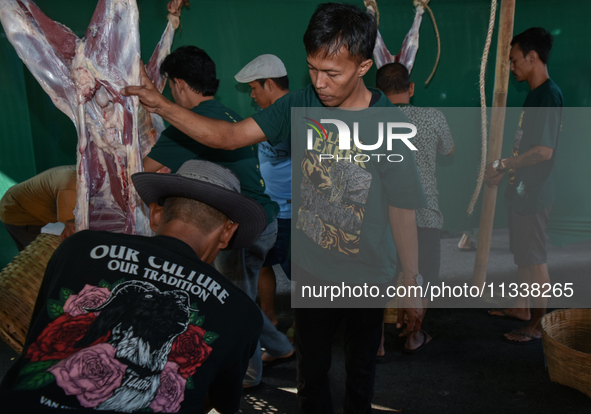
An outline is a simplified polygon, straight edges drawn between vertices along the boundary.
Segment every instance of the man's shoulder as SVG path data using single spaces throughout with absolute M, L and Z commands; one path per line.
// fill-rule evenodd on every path
M 79 265 L 81 261 L 93 259 L 98 255 L 103 255 L 107 256 L 110 254 L 116 255 L 117 246 L 133 246 L 135 248 L 151 238 L 145 236 L 133 235 L 97 230 L 81 230 L 68 237 L 60 243 L 51 259 L 63 266 L 69 267 Z M 112 249 L 113 253 L 109 253 Z
M 281 141 L 273 139 L 274 136 L 288 133 L 290 127 L 284 128 L 288 126 L 291 120 L 291 112 L 292 108 L 309 107 L 317 107 L 322 106 L 311 84 L 306 87 L 296 91 L 291 91 L 285 95 L 276 100 L 273 104 L 266 108 L 253 114 L 252 118 L 263 130 L 267 138 L 272 137 L 269 141 L 274 145 Z
M 90 241 L 97 242 L 101 240 L 106 240 L 110 241 L 115 240 L 125 240 L 139 238 L 147 238 L 149 237 L 119 233 L 115 233 L 106 231 L 98 230 L 90 230 L 81 230 L 75 233 L 71 236 L 62 241 L 60 245 L 78 244 L 82 242 Z
M 556 105 L 561 107 L 564 106 L 564 98 L 561 90 L 559 86 L 550 78 L 549 81 L 549 91 Z
M 368 89 L 372 94 L 372 103 L 371 108 L 396 108 L 401 109 L 397 105 L 393 104 L 387 96 L 380 90 L 376 88 L 369 87 Z
M 258 310 L 256 306 L 249 297 L 226 278 L 211 265 L 202 261 L 192 248 L 182 240 L 168 236 L 156 236 L 152 237 L 92 230 L 82 230 L 64 240 L 58 248 L 56 258 L 63 266 L 66 262 L 68 267 L 78 265 L 70 258 L 88 258 L 94 261 L 102 259 L 125 260 L 134 262 L 153 270 L 157 270 L 159 282 L 165 272 L 167 276 L 165 283 L 169 284 L 182 279 L 190 280 L 192 286 L 206 285 L 214 290 L 208 279 L 215 281 L 220 285 L 220 289 L 226 290 L 228 297 L 232 297 L 232 302 L 240 304 L 248 315 L 256 314 Z M 219 291 L 214 292 L 219 295 Z M 169 276 L 166 269 L 170 272 Z
M 400 106 L 401 110 L 406 113 L 410 113 L 419 115 L 427 117 L 435 117 L 439 118 L 444 116 L 442 111 L 436 108 L 430 107 L 425 107 L 410 105 Z
M 189 245 L 178 239 L 171 237 L 167 237 L 157 236 L 153 237 L 120 233 L 116 233 L 98 230 L 81 230 L 70 236 L 60 243 L 58 249 L 62 251 L 71 252 L 89 251 L 92 254 L 99 255 L 103 252 L 106 254 L 117 255 L 118 250 L 117 246 L 128 246 L 138 250 L 149 252 L 154 251 L 162 251 L 163 248 L 168 248 L 176 253 L 197 257 Z
M 559 86 L 549 77 L 545 82 L 533 90 L 529 92 L 523 107 L 564 107 L 564 100 L 562 92 Z
M 312 85 L 309 85 L 301 89 L 293 91 L 291 91 L 277 100 L 274 104 L 282 104 L 291 107 L 320 106 L 321 104 L 318 98 Z
M 58 247 L 60 249 L 78 249 L 84 247 L 87 243 L 91 243 L 96 244 L 102 242 L 103 240 L 107 240 L 111 241 L 118 238 L 128 236 L 124 234 L 114 233 L 105 231 L 95 230 L 80 230 L 62 241 Z
M 441 110 L 431 107 L 420 107 L 410 105 L 406 106 L 401 106 L 400 108 L 410 120 L 412 122 L 419 124 L 419 123 L 424 127 L 428 127 L 434 130 L 436 130 L 447 124 L 446 118 Z
M 212 118 L 224 120 L 232 122 L 238 122 L 244 119 L 234 111 L 215 99 L 211 99 L 202 102 L 191 110 L 197 114 Z

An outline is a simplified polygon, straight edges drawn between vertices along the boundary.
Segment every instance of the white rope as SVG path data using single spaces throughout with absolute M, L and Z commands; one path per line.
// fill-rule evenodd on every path
M 485 88 L 485 75 L 489 52 L 491 43 L 495 20 L 497 4 L 497 0 L 492 0 L 491 5 L 491 10 L 489 22 L 489 26 L 485 46 L 481 63 L 480 76 L 481 117 L 481 130 L 482 140 L 481 161 L 476 188 L 467 211 L 469 215 L 473 213 L 474 206 L 480 194 L 484 178 L 484 174 L 487 157 L 487 122 Z
M 429 13 L 431 17 L 434 27 L 436 37 L 437 45 L 437 52 L 436 61 L 431 73 L 427 80 L 426 79 L 425 85 L 426 85 L 430 82 L 434 75 L 440 59 L 441 48 L 440 37 L 438 29 L 434 15 L 430 7 L 428 7 L 425 3 L 424 7 Z
M 440 59 L 441 47 L 440 37 L 437 25 L 436 20 L 432 11 L 428 4 L 431 0 L 413 0 L 413 4 L 415 8 L 420 7 L 429 12 L 434 28 L 437 44 L 437 52 L 436 61 L 433 68 L 431 73 L 427 80 L 425 81 L 425 85 L 428 85 L 434 75 Z
M 375 11 L 375 15 L 376 21 L 377 26 L 379 26 L 379 13 L 376 0 L 364 0 L 364 4 L 366 8 L 371 8 Z

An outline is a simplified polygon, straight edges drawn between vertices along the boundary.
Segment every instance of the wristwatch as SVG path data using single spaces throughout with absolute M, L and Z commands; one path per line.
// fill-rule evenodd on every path
M 502 168 L 502 160 L 500 159 L 493 161 L 492 167 L 498 172 L 503 172 L 507 169 L 506 168 Z
M 413 277 L 411 278 L 414 279 L 416 285 L 418 286 L 422 286 L 423 284 L 423 278 L 421 274 L 419 273 Z

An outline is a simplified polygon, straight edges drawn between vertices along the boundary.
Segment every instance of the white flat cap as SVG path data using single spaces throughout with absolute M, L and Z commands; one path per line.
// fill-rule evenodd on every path
M 277 78 L 287 76 L 287 71 L 282 61 L 277 56 L 270 54 L 264 54 L 255 58 L 240 70 L 235 76 L 236 81 L 240 83 L 248 83 L 258 79 Z

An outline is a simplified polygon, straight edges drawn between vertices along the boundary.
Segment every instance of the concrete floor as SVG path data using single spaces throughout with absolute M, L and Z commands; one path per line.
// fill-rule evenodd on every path
M 577 390 L 551 382 L 545 367 L 543 347 L 541 342 L 524 345 L 515 345 L 502 341 L 502 333 L 519 328 L 524 323 L 490 316 L 485 312 L 490 303 L 480 303 L 481 308 L 467 309 L 429 309 L 423 328 L 433 336 L 433 341 L 418 354 L 408 355 L 401 352 L 403 344 L 394 325 L 386 324 L 386 361 L 377 365 L 374 404 L 374 413 L 501 413 L 578 414 L 591 413 L 591 398 Z M 242 412 L 248 414 L 263 413 L 290 414 L 298 412 L 295 391 L 295 361 L 268 368 L 264 373 L 264 382 L 261 387 L 244 395 Z M 591 286 L 591 240 L 562 248 L 549 246 L 549 268 L 552 281 L 586 280 Z M 471 281 L 475 252 L 461 252 L 457 250 L 458 234 L 442 239 L 442 257 L 441 280 L 451 282 Z M 515 281 L 516 267 L 507 248 L 507 230 L 494 230 L 487 281 L 510 282 Z M 330 375 L 333 400 L 338 412 L 342 412 L 345 374 L 344 370 L 341 333 L 338 333 L 333 350 L 333 363 Z M 280 329 L 285 331 L 291 324 L 289 281 L 279 276 L 277 303 Z M 0 343 L 0 378 L 16 355 L 7 345 Z M 574 286 L 579 296 L 577 307 L 591 307 L 589 287 L 579 282 Z M 555 308 L 557 303 L 551 300 L 549 306 Z

